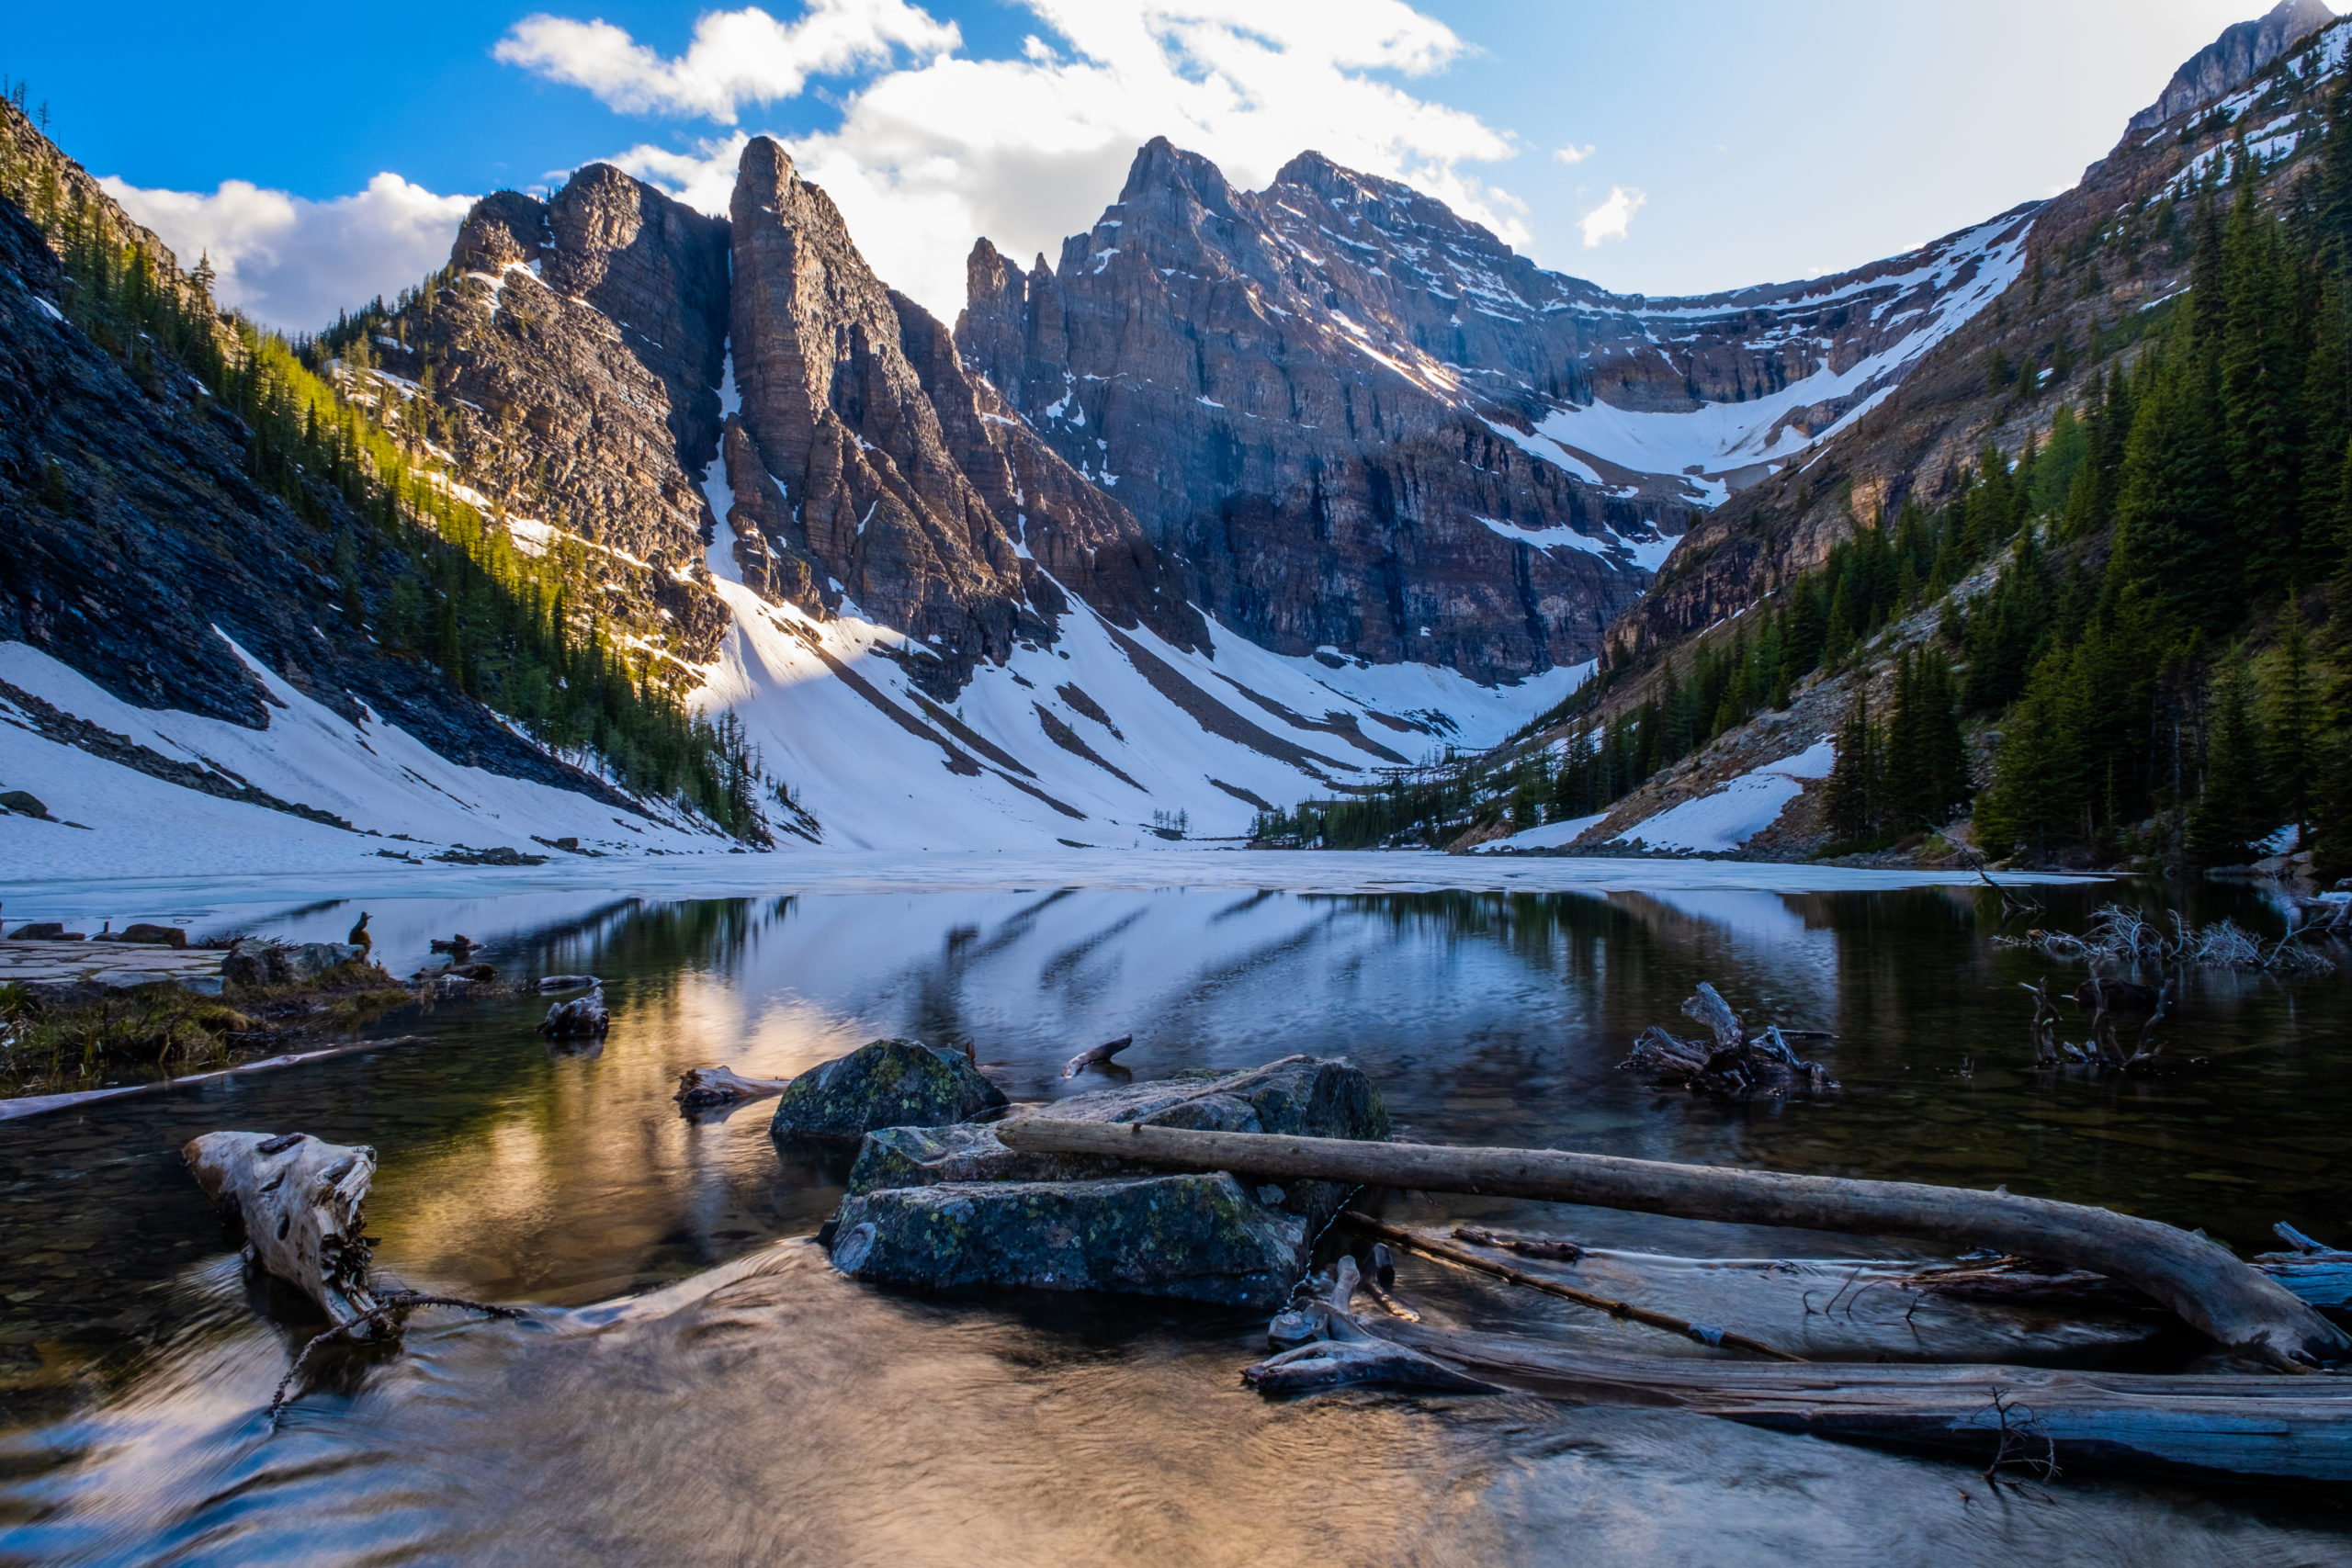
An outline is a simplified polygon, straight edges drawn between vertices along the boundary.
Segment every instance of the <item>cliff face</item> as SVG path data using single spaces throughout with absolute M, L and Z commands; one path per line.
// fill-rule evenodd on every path
M 508 191 L 479 202 L 459 231 L 449 265 L 370 341 L 377 396 L 389 421 L 446 446 L 525 549 L 563 548 L 574 579 L 626 631 L 691 663 L 708 660 L 728 624 L 703 564 L 704 502 L 689 474 L 716 446 L 719 423 L 718 392 L 728 322 L 728 229 L 607 166 L 590 164 L 548 202 Z
M 745 581 L 771 597 L 823 615 L 845 604 L 914 636 L 959 680 L 978 659 L 1002 663 L 1016 640 L 1050 639 L 1063 603 L 1055 582 L 1082 594 L 1122 626 L 1148 618 L 1182 637 L 1181 597 L 1163 592 L 1157 558 L 1123 507 L 1077 477 L 962 370 L 944 326 L 873 276 L 829 197 L 798 178 L 783 148 L 763 137 L 746 147 L 732 202 L 734 376 L 741 413 L 729 426 L 728 479 L 743 516 L 731 520 Z
M 1235 192 L 1212 164 L 1161 140 L 1141 150 L 1121 197 L 1094 229 L 1025 272 L 981 241 L 969 259 L 969 299 L 956 333 L 963 356 L 1080 472 L 1129 504 L 1155 544 L 1172 554 L 1192 599 L 1267 648 L 1447 664 L 1491 681 L 1590 658 L 1607 624 L 1638 599 L 1675 537 L 1723 495 L 1781 464 L 1883 389 L 1985 295 L 2025 215 L 1839 277 L 1685 300 L 1621 297 L 1538 267 L 1428 196 L 1302 153 L 1263 192 Z
M 2281 0 L 2265 17 L 2230 26 L 2217 40 L 2182 64 L 2156 102 L 2134 116 L 2128 125 L 2131 132 L 2145 131 L 2210 104 L 2244 84 L 2300 41 L 2333 23 L 2335 15 L 2324 0 Z

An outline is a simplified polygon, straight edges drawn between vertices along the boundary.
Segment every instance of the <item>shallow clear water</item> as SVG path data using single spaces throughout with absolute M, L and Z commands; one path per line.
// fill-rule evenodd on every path
M 1057 1076 L 1072 1051 L 1129 1031 L 1136 1076 L 1306 1053 L 1349 1055 L 1374 1075 L 1406 1135 L 1992 1186 L 2131 1209 L 2263 1249 L 2273 1220 L 2352 1242 L 2352 1159 L 2338 1110 L 2352 1049 L 2345 982 L 2208 977 L 2193 991 L 2166 1075 L 2127 1084 L 2030 1073 L 2024 981 L 2052 968 L 1990 942 L 1998 910 L 1973 892 L 1309 895 L 1037 889 L 605 904 L 557 893 L 374 904 L 379 953 L 399 972 L 424 960 L 425 936 L 464 929 L 507 975 L 589 970 L 606 978 L 615 1027 L 599 1048 L 552 1050 L 530 1030 L 544 1004 L 511 998 L 386 1018 L 371 1032 L 427 1037 L 360 1056 L 0 1128 L 0 1560 L 35 1562 L 2335 1562 L 2352 1560 L 2351 1519 L 2334 1500 L 2204 1495 L 2069 1477 L 2035 1496 L 1992 1493 L 1966 1468 L 1657 1412 L 1357 1393 L 1270 1405 L 1238 1387 L 1263 1323 L 1168 1303 L 1041 1297 L 941 1303 L 843 1281 L 804 1240 L 837 1202 L 842 1164 L 780 1155 L 761 1108 L 697 1124 L 670 1103 L 679 1072 L 710 1061 L 783 1077 L 882 1034 L 971 1035 L 985 1068 L 1015 1099 L 1046 1099 L 1101 1084 Z M 256 1318 L 241 1269 L 175 1156 L 185 1139 L 218 1127 L 301 1130 L 379 1151 L 369 1215 L 380 1268 L 413 1287 L 550 1307 L 521 1325 L 420 1317 L 399 1357 L 345 1368 L 271 1436 L 260 1414 L 300 1333 Z M 1613 1066 L 1702 978 L 1751 1018 L 1837 1032 L 1820 1054 L 1844 1086 L 1823 1100 L 1725 1105 L 1646 1089 Z M 1428 1199 L 1391 1213 L 1424 1220 L 1472 1217 L 1678 1252 L 1789 1256 L 1909 1247 L 1465 1199 Z M 1568 1317 L 1408 1263 L 1399 1291 L 1465 1323 Z M 355 906 L 224 910 L 215 928 L 339 936 Z M 2190 911 L 2276 925 L 2253 894 L 2211 889 Z M 2051 923 L 2074 927 L 2109 889 L 2051 889 Z

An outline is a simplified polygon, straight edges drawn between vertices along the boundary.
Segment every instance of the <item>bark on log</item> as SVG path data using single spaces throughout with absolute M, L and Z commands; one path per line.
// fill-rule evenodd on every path
M 746 1077 L 723 1066 L 693 1068 L 682 1075 L 674 1098 L 683 1109 L 695 1110 L 737 1103 L 780 1095 L 791 1081 Z
M 185 1145 L 183 1155 L 208 1196 L 240 1223 L 256 1260 L 267 1272 L 306 1292 L 339 1326 L 375 1314 L 380 1305 L 368 1286 L 369 1248 L 363 1234 L 362 1207 L 377 1166 L 372 1147 L 334 1145 L 299 1133 L 277 1135 L 243 1132 L 218 1132 L 201 1135 Z
M 1000 1126 L 1001 1140 L 1020 1152 L 1089 1154 L 1194 1169 L 1545 1200 L 1717 1221 L 1929 1238 L 1980 1246 L 2103 1273 L 2138 1288 L 2225 1347 L 2284 1370 L 2311 1370 L 2352 1349 L 2352 1339 L 2278 1284 L 2211 1241 L 2156 1222 L 2059 1201 L 1914 1183 L 1859 1180 L 1683 1165 L 1560 1151 L 1466 1148 L 1199 1131 L 1125 1123 L 1077 1123 L 1035 1116 Z

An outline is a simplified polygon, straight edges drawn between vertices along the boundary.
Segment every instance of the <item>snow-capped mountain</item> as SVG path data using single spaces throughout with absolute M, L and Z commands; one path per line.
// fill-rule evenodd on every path
M 746 148 L 729 218 L 702 216 L 613 168 L 591 164 L 547 200 L 505 192 L 477 204 L 443 269 L 352 335 L 339 371 L 376 415 L 521 555 L 560 569 L 565 591 L 549 608 L 703 714 L 733 716 L 785 794 L 767 808 L 786 846 L 1113 845 L 1241 833 L 1260 807 L 1361 788 L 1440 748 L 1490 746 L 1566 698 L 1623 617 L 1700 614 L 1772 552 L 1721 548 L 1823 453 L 1884 428 L 1914 371 L 1973 344 L 2075 197 L 2018 208 L 1913 253 L 1833 276 L 1680 299 L 1617 295 L 1538 266 L 1425 194 L 1301 153 L 1261 192 L 1235 191 L 1209 162 L 1156 140 L 1095 227 L 1026 270 L 978 243 L 967 308 L 952 331 L 872 274 L 833 204 L 764 138 Z M 396 554 L 345 561 L 363 523 L 287 514 L 232 479 L 243 434 L 166 374 L 128 378 L 41 303 L 40 241 L 19 224 L 24 260 L 0 276 L 0 342 L 27 368 L 4 484 L 34 547 L 10 551 L 0 626 L 14 730 L 0 731 L 0 789 L 38 773 L 54 794 L 144 750 L 142 791 L 206 772 L 216 808 L 268 832 L 389 834 L 527 849 L 562 837 L 668 852 L 724 841 L 552 756 L 373 633 L 401 569 Z M 387 728 L 465 767 L 595 799 L 601 818 L 420 765 L 382 768 L 379 803 L 321 756 L 382 755 Z M 266 734 L 297 723 L 319 733 L 301 746 L 202 749 L 188 716 Z M 198 474 L 221 516 L 199 540 L 184 514 L 147 502 Z M 101 581 L 91 542 L 110 530 L 154 570 Z M 129 228 L 103 194 L 17 116 L 9 134 L 88 186 L 84 199 Z M 1673 575 L 1672 610 L 1645 600 L 1662 566 Z

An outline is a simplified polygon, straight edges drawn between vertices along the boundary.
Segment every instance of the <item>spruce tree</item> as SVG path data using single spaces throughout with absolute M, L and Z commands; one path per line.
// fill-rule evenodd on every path
M 2266 762 L 2276 812 L 2285 821 L 2307 831 L 2321 783 L 2317 775 L 2325 744 L 2320 704 L 2311 668 L 2309 642 L 2300 610 L 2291 593 L 2283 614 L 2284 630 L 2272 657 L 2264 687 L 2261 715 Z
M 1826 786 L 1824 805 L 1826 823 L 1834 840 L 1849 841 L 1865 838 L 1873 829 L 1874 796 L 1878 792 L 1878 747 L 1868 707 L 1866 687 L 1857 680 L 1854 701 L 1836 743 L 1836 760 Z
M 2252 684 L 2243 658 L 2233 657 L 2215 672 L 2207 692 L 2207 717 L 2201 787 L 2184 825 L 2184 850 L 2189 860 L 2201 864 L 2231 864 L 2255 858 L 2255 842 L 2267 836 L 2276 826 L 2262 763 L 2263 739 L 2254 710 Z

